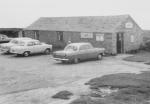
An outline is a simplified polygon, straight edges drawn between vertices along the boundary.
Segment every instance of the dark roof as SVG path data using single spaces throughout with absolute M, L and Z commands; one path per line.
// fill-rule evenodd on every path
M 143 30 L 143 35 L 150 35 L 150 30 Z
M 142 33 L 143 37 L 143 41 L 145 42 L 149 40 L 150 40 L 150 30 L 143 30 L 143 35 Z
M 143 34 L 142 32 L 143 37 L 148 38 L 146 37 L 150 37 L 150 30 L 143 30 Z
M 74 17 L 42 17 L 40 18 L 32 24 L 26 28 L 24 29 L 27 30 L 41 30 L 58 31 L 70 31 L 87 32 L 109 32 L 113 31 L 123 22 L 130 16 L 128 15 L 120 15 L 116 16 L 90 16 Z
M 21 28 L 0 28 L 0 31 L 20 31 L 24 29 Z

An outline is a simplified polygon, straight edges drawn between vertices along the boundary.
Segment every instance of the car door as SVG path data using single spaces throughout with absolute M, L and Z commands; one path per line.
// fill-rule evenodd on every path
M 98 53 L 97 49 L 95 48 L 90 44 L 89 43 L 87 47 L 88 49 L 88 55 L 89 57 L 88 58 L 92 59 L 97 57 Z
M 85 47 L 85 49 L 87 56 L 86 58 L 88 59 L 92 59 L 95 58 L 95 54 L 96 54 L 94 49 L 92 45 L 91 44 L 87 44 Z
M 31 53 L 35 53 L 35 48 L 34 50 L 35 43 L 34 42 L 30 42 L 27 44 L 27 48 L 26 51 L 29 51 Z
M 38 41 L 35 41 L 34 44 L 35 44 L 34 49 L 35 49 L 35 53 L 39 53 L 43 52 L 44 48 L 43 50 L 42 44 Z
M 89 58 L 89 51 L 87 45 L 83 45 L 79 47 L 79 51 L 80 59 L 84 60 Z

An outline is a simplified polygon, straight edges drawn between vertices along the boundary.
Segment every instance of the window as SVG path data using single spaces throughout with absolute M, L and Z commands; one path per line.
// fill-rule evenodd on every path
M 81 33 L 80 36 L 81 34 L 81 38 L 93 38 L 93 33 Z
M 59 41 L 63 41 L 63 32 L 59 32 L 61 31 L 57 32 L 57 36 Z
M 35 41 L 34 44 L 37 45 L 41 45 L 40 41 Z
M 23 46 L 25 45 L 25 42 L 21 41 L 20 42 L 19 40 L 18 45 Z
M 92 48 L 92 46 L 90 45 L 82 45 L 80 48 L 80 50 L 86 50 Z
M 17 44 L 19 43 L 17 40 L 13 39 L 10 41 L 10 43 Z
M 104 34 L 96 34 L 96 41 L 104 41 Z
M 35 43 L 34 42 L 30 42 L 26 45 L 29 46 L 34 46 Z
M 77 47 L 72 45 L 68 45 L 65 49 L 67 51 L 77 51 L 79 49 Z

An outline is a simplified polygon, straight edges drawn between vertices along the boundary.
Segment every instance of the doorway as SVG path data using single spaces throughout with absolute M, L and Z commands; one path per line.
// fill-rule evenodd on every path
M 117 33 L 117 44 L 116 42 L 117 50 L 118 55 L 120 53 L 124 53 L 124 34 L 122 33 Z
M 63 32 L 61 31 L 57 31 L 57 37 L 59 41 L 63 41 Z

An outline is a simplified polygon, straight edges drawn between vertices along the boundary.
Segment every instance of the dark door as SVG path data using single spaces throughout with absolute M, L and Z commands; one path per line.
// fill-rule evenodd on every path
M 57 31 L 57 38 L 56 47 L 60 48 L 64 48 L 65 44 L 64 39 L 63 31 Z
M 63 41 L 63 32 L 62 31 L 58 31 L 57 33 L 58 41 Z
M 117 46 L 116 44 L 117 48 L 117 53 L 123 53 L 124 51 L 124 37 L 123 33 L 117 33 Z
M 35 39 L 39 40 L 39 31 L 35 31 Z

